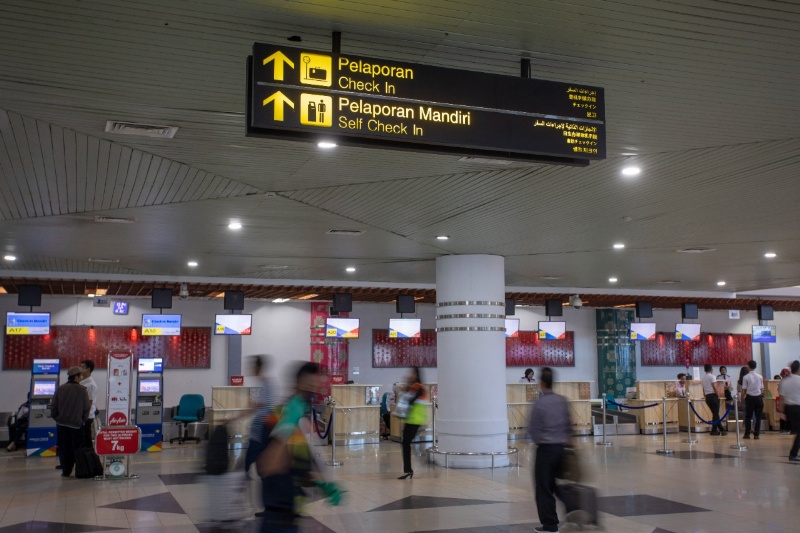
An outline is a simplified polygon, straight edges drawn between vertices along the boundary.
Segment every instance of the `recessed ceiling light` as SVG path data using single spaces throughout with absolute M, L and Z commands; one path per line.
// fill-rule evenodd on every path
M 95 296 L 95 294 L 94 293 L 91 293 L 87 294 L 87 297 L 92 298 L 96 297 Z
M 276 298 L 271 301 L 274 303 L 284 303 L 290 301 L 290 298 Z
M 717 284 L 719 286 L 725 286 L 726 284 L 726 282 L 724 281 L 718 281 Z
M 616 249 L 620 250 L 625 248 L 625 244 L 621 243 L 615 243 L 614 245 L 613 243 L 613 248 Z
M 622 169 L 622 174 L 625 176 L 636 176 L 640 174 L 641 170 L 639 167 L 635 166 L 630 166 Z
M 229 223 L 228 228 L 232 230 L 237 230 L 242 228 L 242 224 L 240 222 L 234 221 Z
M 337 147 L 338 145 L 335 143 L 326 141 L 322 141 L 317 143 L 317 147 L 324 149 L 332 149 Z
M 351 273 L 356 271 L 356 268 L 354 267 L 347 267 L 346 270 L 347 272 Z
M 449 240 L 449 236 L 445 235 L 440 235 L 436 237 L 438 241 L 439 240 L 444 241 Z
M 196 267 L 198 266 L 198 262 L 194 261 L 190 261 L 186 264 L 190 267 Z
M 14 261 L 18 258 L 16 256 L 8 254 L 4 256 L 4 260 L 9 261 Z
M 611 277 L 607 280 L 611 283 L 616 283 L 618 280 L 619 279 L 615 277 Z
M 764 254 L 764 257 L 769 258 L 773 258 L 777 257 L 777 254 L 773 252 L 768 252 Z

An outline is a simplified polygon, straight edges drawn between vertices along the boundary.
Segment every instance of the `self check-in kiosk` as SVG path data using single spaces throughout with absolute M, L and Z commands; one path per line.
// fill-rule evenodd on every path
M 38 456 L 47 457 L 56 455 L 57 437 L 57 425 L 50 412 L 50 403 L 60 383 L 60 359 L 33 359 L 30 389 L 30 401 L 29 424 L 27 435 L 27 456 Z
M 139 358 L 138 363 L 137 384 L 136 388 L 137 394 L 135 417 L 136 424 L 141 430 L 142 451 L 161 452 L 163 442 L 162 426 L 163 418 L 163 376 L 162 372 L 163 364 L 162 358 Z

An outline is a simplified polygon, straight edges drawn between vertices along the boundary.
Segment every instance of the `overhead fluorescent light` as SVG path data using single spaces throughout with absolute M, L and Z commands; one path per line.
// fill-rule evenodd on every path
M 330 142 L 322 141 L 317 143 L 317 147 L 324 149 L 332 149 L 337 147 L 338 146 L 336 143 Z
M 196 261 L 190 261 L 186 264 L 190 267 L 196 267 L 198 266 L 198 262 Z
M 9 261 L 14 261 L 18 258 L 16 256 L 9 254 L 8 254 L 4 256 L 4 260 Z
M 237 230 L 242 228 L 242 224 L 240 222 L 236 221 L 233 221 L 229 223 L 228 228 L 232 230 Z
M 290 298 L 276 298 L 271 301 L 274 303 L 284 303 L 290 301 Z
M 620 250 L 625 248 L 625 244 L 621 243 L 617 243 L 613 244 L 613 246 L 614 249 Z
M 449 240 L 449 236 L 445 235 L 440 235 L 435 238 L 438 240 L 444 241 Z
M 766 258 L 773 258 L 777 257 L 777 254 L 773 252 L 768 252 L 764 254 L 765 259 Z
M 641 170 L 639 167 L 635 166 L 630 166 L 622 169 L 622 174 L 626 176 L 635 176 L 640 174 Z
M 346 268 L 346 272 L 347 272 L 351 273 L 356 271 L 356 268 L 351 266 Z
M 611 283 L 615 283 L 618 282 L 618 278 L 614 277 L 611 277 L 607 280 Z
M 118 134 L 139 136 L 161 138 L 173 138 L 178 130 L 178 127 L 172 126 L 151 125 L 139 123 L 115 121 L 106 121 L 105 132 Z

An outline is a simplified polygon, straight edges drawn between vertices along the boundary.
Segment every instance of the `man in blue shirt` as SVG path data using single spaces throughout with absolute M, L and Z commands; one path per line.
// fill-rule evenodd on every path
M 559 522 L 556 507 L 555 496 L 565 502 L 564 494 L 556 483 L 556 477 L 562 466 L 565 449 L 571 442 L 572 426 L 567 400 L 552 391 L 553 381 L 553 370 L 545 366 L 540 373 L 541 396 L 532 404 L 528 434 L 537 446 L 534 468 L 534 480 L 535 498 L 541 527 L 536 527 L 534 531 L 557 532 Z

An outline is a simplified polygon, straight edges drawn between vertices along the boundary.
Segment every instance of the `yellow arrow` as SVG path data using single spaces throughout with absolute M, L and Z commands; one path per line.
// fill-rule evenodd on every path
M 263 100 L 263 107 L 272 102 L 274 103 L 274 112 L 273 119 L 276 121 L 284 121 L 284 104 L 288 104 L 294 110 L 294 103 L 280 91 L 277 92 Z
M 284 54 L 280 51 L 277 51 L 263 60 L 263 65 L 267 65 L 269 62 L 274 61 L 274 79 L 277 81 L 284 81 L 284 64 L 288 65 L 290 68 L 294 69 L 294 63 Z

